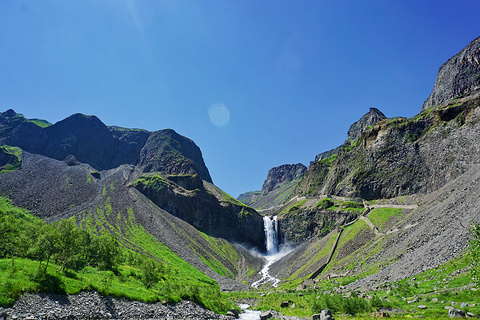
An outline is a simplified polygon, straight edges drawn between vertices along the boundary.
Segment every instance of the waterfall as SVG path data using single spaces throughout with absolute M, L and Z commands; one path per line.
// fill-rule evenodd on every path
M 276 215 L 272 218 L 268 217 L 269 216 L 265 216 L 263 217 L 264 223 L 264 228 L 265 232 L 266 242 L 267 255 L 272 255 L 278 253 L 278 219 Z

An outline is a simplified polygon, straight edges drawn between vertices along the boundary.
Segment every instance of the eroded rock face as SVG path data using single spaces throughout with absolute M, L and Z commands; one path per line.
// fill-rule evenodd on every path
M 347 133 L 347 140 L 353 141 L 359 138 L 364 130 L 368 127 L 375 125 L 378 121 L 386 119 L 386 116 L 382 112 L 375 108 L 371 107 L 369 111 L 358 120 L 358 121 L 351 125 Z
M 422 112 L 429 108 L 444 104 L 458 97 L 480 89 L 480 37 L 478 37 L 460 52 L 445 62 L 440 68 L 432 92 L 423 105 L 421 110 Z
M 116 127 L 108 127 L 95 116 L 89 116 L 81 114 L 75 114 L 65 119 L 47 127 L 41 127 L 11 110 L 9 110 L 0 114 L 0 141 L 9 145 L 17 146 L 26 151 L 42 155 L 59 160 L 63 160 L 72 156 L 81 163 L 86 163 L 98 170 L 112 169 L 124 164 L 140 165 L 145 167 L 146 172 L 156 171 L 168 174 L 199 174 L 204 181 L 213 182 L 205 164 L 200 150 L 192 140 L 182 136 L 171 129 L 152 132 L 139 129 L 131 129 Z
M 310 166 L 304 177 L 297 187 L 296 194 L 303 195 L 317 195 L 328 194 L 359 197 L 370 199 L 388 198 L 404 195 L 432 192 L 464 173 L 472 165 L 480 162 L 480 150 L 474 146 L 480 145 L 480 98 L 476 95 L 472 95 L 453 105 L 448 105 L 410 119 L 400 118 L 381 121 L 371 128 L 365 131 L 354 146 L 340 150 L 336 159 L 331 163 L 316 162 Z
M 201 231 L 214 236 L 255 247 L 262 251 L 265 250 L 265 238 L 263 218 L 253 209 L 242 205 L 222 192 L 211 184 L 202 182 L 198 176 L 182 175 L 178 176 L 172 175 L 165 178 L 159 175 L 148 175 L 138 180 L 135 184 L 135 188 L 141 192 L 159 207 L 173 215 L 189 223 Z
M 292 181 L 303 176 L 307 169 L 307 167 L 300 163 L 296 164 L 287 164 L 276 167 L 270 169 L 268 173 L 267 178 L 262 187 L 262 196 L 273 190 L 277 188 L 282 184 L 286 182 Z
M 351 125 L 347 133 L 347 141 L 351 142 L 357 140 L 361 135 L 363 131 L 367 128 L 373 126 L 378 122 L 382 120 L 386 119 L 386 117 L 382 112 L 377 109 L 372 107 L 371 109 L 356 122 Z M 315 160 L 317 162 L 338 153 L 346 144 L 333 149 L 316 155 Z
M 208 182 L 213 182 L 206 167 L 199 147 L 191 140 L 178 134 L 174 130 L 168 129 L 153 132 L 148 138 L 140 153 L 140 165 L 145 166 L 145 172 L 157 172 L 173 174 L 194 174 L 198 173 L 202 179 Z

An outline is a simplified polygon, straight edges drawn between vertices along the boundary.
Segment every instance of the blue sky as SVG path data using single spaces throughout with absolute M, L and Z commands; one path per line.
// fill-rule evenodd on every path
M 55 122 L 77 112 L 96 115 L 106 124 L 155 130 L 171 128 L 195 141 L 200 147 L 215 184 L 235 197 L 242 192 L 260 189 L 269 169 L 285 163 L 308 163 L 319 153 L 343 144 L 349 127 L 374 105 L 389 117 L 416 115 L 431 91 L 440 65 L 480 35 L 480 0 L 424 1 L 357 1 L 211 0 L 192 1 L 74 0 L 5 0 L 0 2 L 0 112 L 11 108 L 29 118 L 40 118 Z

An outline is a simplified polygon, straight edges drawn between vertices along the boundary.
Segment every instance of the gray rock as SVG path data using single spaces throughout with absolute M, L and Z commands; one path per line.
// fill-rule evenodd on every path
M 313 320 L 334 320 L 334 318 L 330 311 L 327 309 L 323 309 L 320 314 L 314 314 L 312 317 Z
M 260 314 L 260 320 L 265 320 L 269 319 L 273 317 L 273 312 L 270 310 L 266 311 L 265 311 Z
M 480 36 L 454 56 L 445 62 L 440 68 L 432 92 L 423 105 L 421 111 L 425 111 L 426 109 L 447 103 L 459 96 L 470 93 L 480 86 L 480 77 L 477 76 L 480 72 Z
M 418 308 L 423 310 L 429 308 L 425 305 L 418 305 Z
M 466 315 L 468 317 L 475 318 L 479 317 L 478 316 L 470 312 L 467 312 Z
M 465 312 L 461 310 L 453 308 L 449 310 L 448 313 L 449 318 L 461 317 L 461 318 L 465 317 Z
M 439 301 L 438 298 L 434 298 L 430 301 L 433 302 L 438 302 Z
M 464 308 L 468 306 L 468 304 L 464 302 L 462 302 L 460 306 L 462 308 Z

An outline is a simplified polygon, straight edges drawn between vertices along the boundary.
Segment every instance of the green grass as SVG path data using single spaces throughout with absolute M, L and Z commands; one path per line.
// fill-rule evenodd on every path
M 2 167 L 0 167 L 0 173 L 5 173 L 15 171 L 20 169 L 21 167 L 21 156 L 22 152 L 21 148 L 4 145 L 0 147 L 0 153 L 3 153 L 11 156 L 12 160 L 8 163 Z
M 384 231 L 384 227 L 389 220 L 394 219 L 398 219 L 402 217 L 403 217 L 403 210 L 399 208 L 376 208 L 371 211 L 368 215 L 368 216 L 370 220 L 379 230 L 383 232 Z
M 59 246 L 51 258 L 47 268 L 46 261 L 35 260 L 39 253 L 29 250 L 37 245 L 37 238 L 42 238 L 44 230 L 48 232 L 67 230 L 61 226 L 71 225 L 74 233 L 80 235 L 72 221 L 53 225 L 48 225 L 25 210 L 12 205 L 9 199 L 0 197 L 0 217 L 2 222 L 0 236 L 1 243 L 0 250 L 0 306 L 10 306 L 23 292 L 40 292 L 77 293 L 84 290 L 95 290 L 103 294 L 148 302 L 161 301 L 177 302 L 183 299 L 191 300 L 216 312 L 224 313 L 234 306 L 220 292 L 218 284 L 199 270 L 194 268 L 163 244 L 159 242 L 141 226 L 136 223 L 131 209 L 127 209 L 127 215 L 113 214 L 109 199 L 107 199 L 104 206 L 97 207 L 95 218 L 90 212 L 83 213 L 83 217 L 78 217 L 80 225 L 91 230 L 92 243 L 98 239 L 111 239 L 103 235 L 107 230 L 117 236 L 121 243 L 112 243 L 119 251 L 109 250 L 107 255 L 115 254 L 117 263 L 110 269 L 101 269 L 101 264 L 93 264 L 94 260 L 81 260 L 88 251 L 83 251 L 75 235 L 69 238 L 76 242 L 71 246 L 63 247 L 64 237 L 56 238 Z M 153 261 L 152 256 L 158 262 L 153 262 L 157 273 L 154 281 L 146 282 L 145 261 Z M 61 248 L 68 248 L 76 250 L 69 263 L 57 264 L 62 261 Z M 23 247 L 16 249 L 9 244 L 20 244 L 20 240 Z M 109 223 L 113 219 L 117 219 L 115 224 Z M 225 255 L 232 253 L 225 249 Z M 82 261 L 91 261 L 83 265 Z M 135 253 L 132 249 L 144 254 Z
M 303 200 L 296 202 L 292 204 L 283 210 L 282 210 L 281 214 L 291 214 L 296 212 L 301 209 L 301 207 L 308 201 L 306 200 Z

